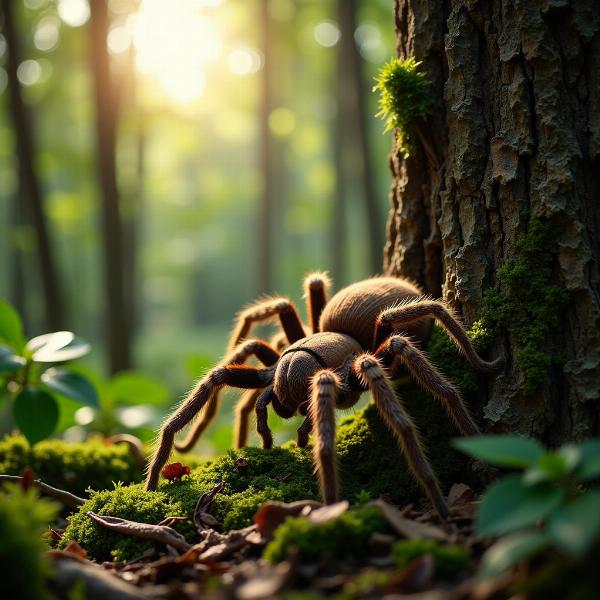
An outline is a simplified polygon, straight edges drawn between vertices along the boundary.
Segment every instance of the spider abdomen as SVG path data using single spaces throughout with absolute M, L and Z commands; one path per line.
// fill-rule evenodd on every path
M 416 285 L 404 279 L 391 277 L 373 277 L 347 286 L 334 295 L 325 307 L 320 319 L 320 330 L 326 332 L 335 332 L 350 335 L 360 343 L 363 349 L 370 349 L 373 343 L 375 324 L 378 316 L 384 309 L 423 295 L 422 290 Z M 428 329 L 428 324 L 420 324 L 406 328 L 406 333 L 419 339 L 425 339 Z

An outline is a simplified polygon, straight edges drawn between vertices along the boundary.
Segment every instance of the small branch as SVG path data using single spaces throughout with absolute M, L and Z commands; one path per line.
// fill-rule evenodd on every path
M 163 543 L 183 552 L 189 550 L 191 546 L 182 535 L 170 527 L 136 522 L 116 517 L 98 515 L 91 511 L 86 513 L 93 521 L 106 528 L 127 535 L 156 542 Z
M 65 505 L 71 508 L 76 508 L 86 503 L 86 499 L 77 496 L 71 493 L 51 486 L 39 480 L 34 480 L 33 485 L 46 495 L 50 496 L 60 501 Z M 24 478 L 20 476 L 15 476 L 3 474 L 0 474 L 0 482 L 6 481 L 16 483 L 21 483 Z
M 128 447 L 131 454 L 137 463 L 143 466 L 145 465 L 146 461 L 145 451 L 143 443 L 139 438 L 130 434 L 117 434 L 106 439 L 107 442 L 113 444 L 126 444 Z

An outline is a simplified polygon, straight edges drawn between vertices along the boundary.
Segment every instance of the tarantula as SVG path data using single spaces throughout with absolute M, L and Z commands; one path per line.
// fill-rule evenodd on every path
M 158 446 L 148 468 L 146 489 L 154 490 L 158 483 L 159 475 L 171 452 L 175 435 L 205 409 L 185 441 L 174 445 L 181 451 L 188 451 L 217 413 L 220 390 L 225 386 L 248 389 L 238 405 L 236 423 L 236 446 L 241 447 L 246 443 L 250 413 L 255 409 L 257 428 L 265 449 L 272 447 L 273 439 L 267 423 L 267 406 L 271 406 L 280 417 L 289 418 L 299 413 L 305 417 L 297 432 L 298 447 L 306 447 L 310 432 L 314 435 L 314 461 L 323 500 L 330 504 L 338 499 L 338 479 L 335 452 L 335 408 L 348 408 L 357 402 L 362 392 L 370 390 L 377 408 L 387 425 L 396 436 L 409 466 L 440 516 L 447 516 L 447 507 L 436 477 L 421 446 L 415 425 L 395 393 L 391 381 L 409 372 L 421 386 L 444 404 L 459 431 L 466 436 L 477 434 L 478 429 L 455 386 L 427 359 L 420 346 L 428 339 L 432 318 L 441 325 L 476 370 L 491 373 L 501 366 L 501 358 L 489 363 L 479 357 L 456 316 L 445 302 L 424 296 L 418 286 L 402 278 L 376 277 L 355 283 L 339 291 L 327 302 L 329 283 L 326 273 L 311 273 L 304 281 L 310 331 L 308 335 L 293 303 L 287 298 L 270 298 L 252 305 L 241 313 L 231 336 L 228 353 L 221 363 L 206 374 L 162 426 Z M 276 348 L 259 339 L 245 340 L 254 324 L 278 318 L 286 340 Z M 263 363 L 264 369 L 243 364 L 251 355 Z

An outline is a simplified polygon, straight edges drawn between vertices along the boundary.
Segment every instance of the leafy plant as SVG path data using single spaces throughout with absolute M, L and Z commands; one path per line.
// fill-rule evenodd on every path
M 372 90 L 379 93 L 379 111 L 376 116 L 380 117 L 386 121 L 385 131 L 396 129 L 398 143 L 405 156 L 410 155 L 410 133 L 409 129 L 412 121 L 418 117 L 425 117 L 429 110 L 432 100 L 429 90 L 430 83 L 425 74 L 418 69 L 421 63 L 412 58 L 407 59 L 393 58 L 381 68 L 375 79 L 376 83 Z
M 591 489 L 584 491 L 582 485 L 600 476 L 600 439 L 591 439 L 579 445 L 567 444 L 555 451 L 546 451 L 538 441 L 524 437 L 504 435 L 454 439 L 455 447 L 476 458 L 498 466 L 521 470 L 521 473 L 510 474 L 490 486 L 483 497 L 476 521 L 476 532 L 482 536 L 504 536 L 489 549 L 483 559 L 481 575 L 486 576 L 495 575 L 552 546 L 569 556 L 580 557 L 586 554 L 600 535 L 600 490 Z
M 77 359 L 87 354 L 90 349 L 89 344 L 71 332 L 62 331 L 41 335 L 28 340 L 24 338 L 21 319 L 13 307 L 5 301 L 0 300 L 0 392 L 8 391 L 12 398 L 12 410 L 15 421 L 22 433 L 32 445 L 50 435 L 56 428 L 60 415 L 60 397 L 66 397 L 82 405 L 98 406 L 98 399 L 96 389 L 90 380 L 77 371 L 64 366 L 64 363 Z

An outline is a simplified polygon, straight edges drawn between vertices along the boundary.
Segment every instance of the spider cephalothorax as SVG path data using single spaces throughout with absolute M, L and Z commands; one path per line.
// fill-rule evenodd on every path
M 391 381 L 408 372 L 426 390 L 443 402 L 462 435 L 474 435 L 479 431 L 455 386 L 431 364 L 421 349 L 428 337 L 432 319 L 438 321 L 476 370 L 491 373 L 501 367 L 501 359 L 488 363 L 479 357 L 454 312 L 442 301 L 425 297 L 417 286 L 402 278 L 376 277 L 353 284 L 341 290 L 327 303 L 328 280 L 325 274 L 315 272 L 305 279 L 310 333 L 306 333 L 295 306 L 287 298 L 271 298 L 252 305 L 241 313 L 231 337 L 228 356 L 202 379 L 162 427 L 158 447 L 149 466 L 146 489 L 156 489 L 160 472 L 173 448 L 175 433 L 185 427 L 204 409 L 188 437 L 175 445 L 180 452 L 189 450 L 216 414 L 220 390 L 225 386 L 249 389 L 238 405 L 236 423 L 236 446 L 241 447 L 246 444 L 250 413 L 255 409 L 258 432 L 266 449 L 272 446 L 272 435 L 267 423 L 268 405 L 284 419 L 299 414 L 306 417 L 298 430 L 298 446 L 306 447 L 311 431 L 314 437 L 314 460 L 324 502 L 331 503 L 338 499 L 338 481 L 335 453 L 335 408 L 346 408 L 355 404 L 363 391 L 370 390 L 379 413 L 396 436 L 410 468 L 441 516 L 447 515 L 446 504 L 435 475 L 422 449 L 415 426 L 394 391 Z M 278 318 L 286 340 L 270 345 L 260 339 L 246 340 L 253 324 Z M 251 355 L 263 363 L 264 369 L 243 364 Z

